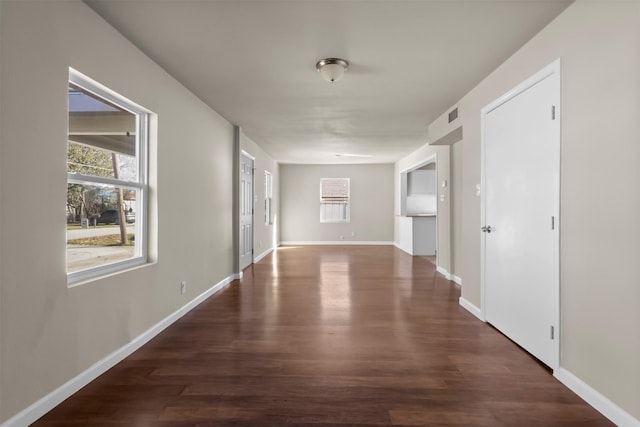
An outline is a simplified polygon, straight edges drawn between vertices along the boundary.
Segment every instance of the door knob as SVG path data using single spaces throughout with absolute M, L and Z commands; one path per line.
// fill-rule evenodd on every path
M 483 226 L 481 229 L 481 231 L 487 233 L 491 233 L 492 229 L 492 227 L 490 226 Z

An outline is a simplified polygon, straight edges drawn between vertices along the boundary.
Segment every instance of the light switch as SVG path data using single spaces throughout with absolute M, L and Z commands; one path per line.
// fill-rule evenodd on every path
M 442 188 L 446 188 L 447 186 L 447 180 L 442 180 L 441 186 Z
M 475 189 L 475 194 L 478 198 L 481 194 L 481 188 L 480 184 L 476 184 Z

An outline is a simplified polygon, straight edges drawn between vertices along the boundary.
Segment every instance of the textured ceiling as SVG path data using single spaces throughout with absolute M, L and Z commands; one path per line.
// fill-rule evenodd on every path
M 138 1 L 84 0 L 92 8 L 189 89 L 282 163 L 391 163 L 427 142 L 427 126 L 478 83 L 569 5 L 570 0 L 374 1 L 241 1 L 204 1 L 184 0 Z M 323 80 L 315 70 L 316 61 L 328 57 L 341 57 L 352 63 L 342 80 L 332 84 Z M 336 153 L 365 155 L 370 157 L 336 157 Z

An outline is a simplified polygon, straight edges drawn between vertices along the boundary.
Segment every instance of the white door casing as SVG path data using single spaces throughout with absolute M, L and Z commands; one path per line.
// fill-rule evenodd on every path
M 554 369 L 559 366 L 559 224 L 560 159 L 560 65 L 559 59 L 482 110 L 482 252 L 482 312 L 483 318 L 547 365 Z
M 254 159 L 246 153 L 242 151 L 240 166 L 240 255 L 240 271 L 253 263 L 253 231 L 254 199 L 253 195 L 254 167 Z

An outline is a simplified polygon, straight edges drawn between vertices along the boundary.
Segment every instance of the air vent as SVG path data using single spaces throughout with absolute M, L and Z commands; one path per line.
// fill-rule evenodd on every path
M 458 118 L 458 109 L 456 106 L 456 108 L 449 112 L 448 115 L 448 123 L 450 123 L 454 121 L 454 120 Z

